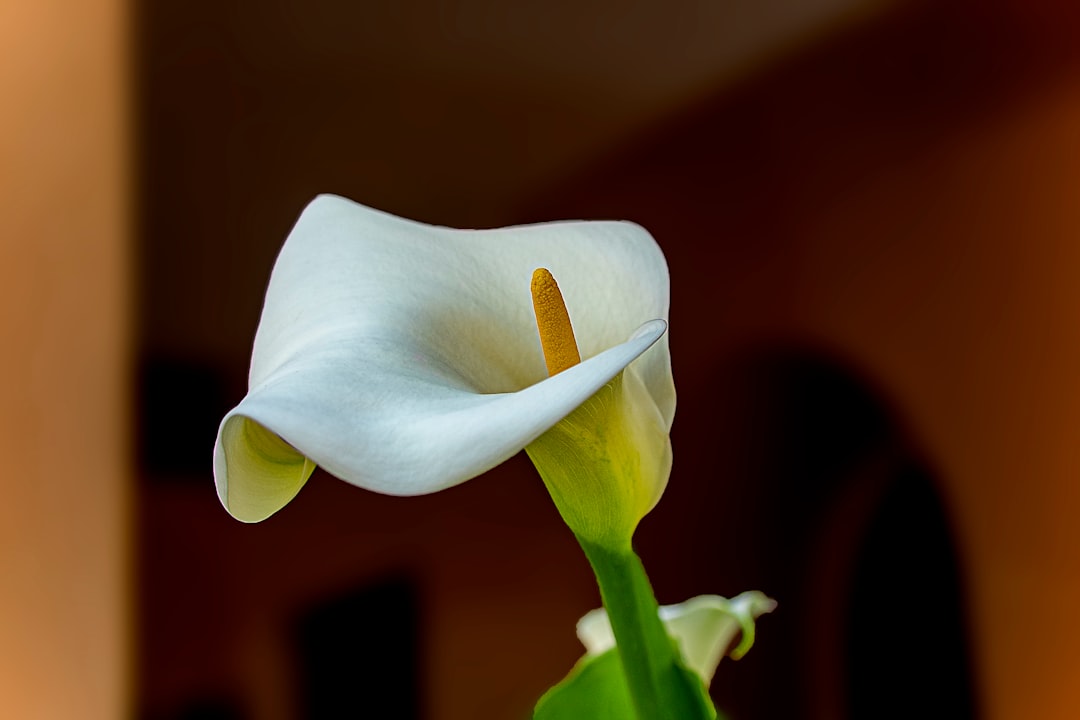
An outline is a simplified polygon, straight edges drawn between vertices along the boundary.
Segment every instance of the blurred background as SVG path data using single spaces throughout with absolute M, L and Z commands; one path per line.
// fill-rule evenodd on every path
M 365 493 L 318 471 L 290 506 L 258 526 L 234 522 L 216 501 L 210 455 L 219 418 L 244 395 L 249 352 L 273 259 L 301 208 L 318 192 L 332 192 L 419 221 L 470 228 L 567 218 L 627 218 L 647 226 L 666 252 L 672 276 L 671 344 L 678 397 L 671 485 L 635 538 L 661 602 L 760 588 L 780 601 L 746 659 L 722 664 L 711 690 L 731 718 L 1073 718 L 1080 703 L 1080 442 L 1080 9 L 1055 0 L 677 0 L 670 2 L 497 3 L 490 0 L 179 2 L 0 0 L 0 365 L 4 376 L 0 423 L 5 499 L 0 508 L 0 715 L 23 718 L 261 719 L 367 717 L 436 720 L 526 718 L 540 693 L 563 677 L 581 653 L 572 628 L 599 600 L 587 564 L 524 457 L 438 496 L 404 499 Z

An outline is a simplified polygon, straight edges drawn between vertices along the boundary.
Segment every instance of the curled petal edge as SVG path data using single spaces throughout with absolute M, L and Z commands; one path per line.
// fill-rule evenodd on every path
M 738 660 L 752 647 L 755 637 L 755 619 L 773 611 L 778 603 L 759 591 L 748 591 L 730 599 L 715 595 L 697 596 L 679 604 L 659 607 L 659 614 L 669 634 L 678 644 L 686 666 L 697 673 L 708 687 L 721 659 L 725 656 Z M 602 607 L 589 612 L 578 621 L 577 633 L 589 656 L 599 655 L 615 647 L 615 638 L 606 612 Z M 738 635 L 739 642 L 731 646 Z
M 259 522 L 281 509 L 298 493 L 317 465 L 353 485 L 385 494 L 418 495 L 446 489 L 481 474 L 507 460 L 587 400 L 663 336 L 668 326 L 664 320 L 654 319 L 639 326 L 630 339 L 552 377 L 513 393 L 483 394 L 452 388 L 431 379 L 428 385 L 437 401 L 425 409 L 423 396 L 405 410 L 348 407 L 326 382 L 331 368 L 320 366 L 319 359 L 285 365 L 254 389 L 222 420 L 215 445 L 214 472 L 219 500 L 237 520 Z

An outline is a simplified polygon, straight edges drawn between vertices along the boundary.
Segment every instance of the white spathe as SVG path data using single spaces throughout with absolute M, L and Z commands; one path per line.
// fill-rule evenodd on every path
M 669 635 L 677 641 L 685 665 L 699 675 L 708 687 L 721 659 L 726 655 L 738 660 L 753 644 L 756 618 L 775 609 L 777 603 L 759 591 L 748 591 L 730 599 L 715 595 L 698 596 L 679 604 L 659 607 L 659 614 Z M 606 612 L 602 607 L 587 613 L 577 624 L 577 635 L 586 648 L 586 656 L 601 655 L 616 645 L 612 628 Z M 731 649 L 732 642 L 741 631 L 742 636 L 737 646 Z
M 645 229 L 628 222 L 561 222 L 488 230 L 460 230 L 422 224 L 380 212 L 336 196 L 322 195 L 307 205 L 287 239 L 274 266 L 254 344 L 247 396 L 222 420 L 215 448 L 214 469 L 219 498 L 232 515 L 249 523 L 267 518 L 294 497 L 316 465 L 357 486 L 396 496 L 430 493 L 461 483 L 505 461 L 574 410 L 624 369 L 645 387 L 644 401 L 669 430 L 676 403 L 666 336 L 669 290 L 667 266 L 659 247 Z M 529 279 L 536 267 L 548 267 L 561 286 L 584 361 L 548 379 L 532 311 Z M 668 479 L 657 478 L 656 498 Z

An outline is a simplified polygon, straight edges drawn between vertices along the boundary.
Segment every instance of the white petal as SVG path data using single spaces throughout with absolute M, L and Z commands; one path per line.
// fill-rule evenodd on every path
M 716 595 L 698 596 L 680 604 L 660 607 L 659 614 L 668 632 L 678 642 L 685 664 L 700 675 L 708 686 L 719 663 L 741 630 L 744 635 L 742 643 L 729 654 L 736 659 L 745 653 L 753 638 L 753 619 L 776 608 L 776 602 L 759 592 L 750 590 L 730 600 Z M 588 612 L 579 622 L 577 628 L 578 637 L 586 648 L 587 655 L 599 655 L 615 646 L 615 639 L 606 611 L 601 608 Z
M 342 479 L 379 492 L 408 495 L 436 491 L 475 476 L 507 459 L 584 401 L 637 357 L 628 371 L 640 377 L 668 428 L 675 405 L 666 340 L 667 272 L 661 252 L 647 232 L 628 222 L 555 223 L 485 231 L 463 231 L 424 225 L 378 212 L 337 197 L 321 196 L 307 207 L 284 245 L 273 272 L 255 343 L 247 396 L 222 422 L 215 451 L 215 474 L 222 503 L 241 520 L 257 521 L 280 509 L 300 488 L 312 468 L 305 457 Z M 536 266 L 550 269 L 562 288 L 585 362 L 548 380 L 532 315 L 529 281 Z
M 578 638 L 585 647 L 587 655 L 600 655 L 614 647 L 616 643 L 612 627 L 605 609 L 601 607 L 588 612 L 578 621 L 576 630 Z

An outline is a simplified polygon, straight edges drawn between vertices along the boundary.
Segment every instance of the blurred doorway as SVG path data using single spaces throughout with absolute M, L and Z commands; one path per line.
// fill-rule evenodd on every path
M 780 600 L 780 610 L 768 618 L 755 651 L 769 660 L 754 667 L 754 679 L 721 689 L 717 695 L 733 717 L 881 720 L 917 717 L 936 717 L 965 720 L 977 717 L 965 611 L 963 566 L 954 544 L 949 515 L 932 469 L 920 456 L 893 411 L 870 384 L 832 358 L 802 353 L 772 353 L 752 358 L 738 374 L 746 379 L 734 410 L 742 420 L 741 459 L 748 511 L 731 521 L 743 524 L 737 536 L 754 538 L 753 558 L 741 565 L 754 575 L 747 587 L 761 587 Z

